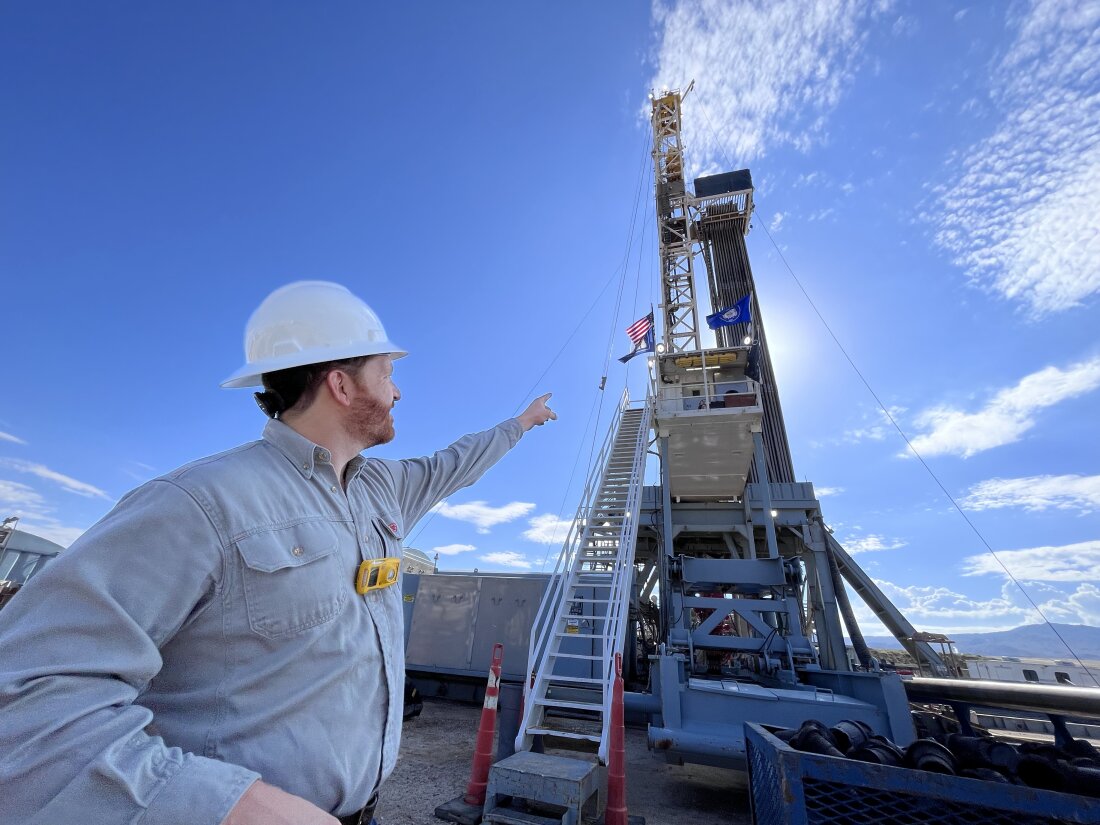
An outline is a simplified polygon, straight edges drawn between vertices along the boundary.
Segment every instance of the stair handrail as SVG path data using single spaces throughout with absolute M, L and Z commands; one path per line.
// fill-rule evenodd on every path
M 524 684 L 524 717 L 521 721 L 521 728 L 526 729 L 527 720 L 534 709 L 530 694 L 533 688 L 532 680 L 544 660 L 546 651 L 555 631 L 555 621 L 550 620 L 553 610 L 559 603 L 572 577 L 573 562 L 589 520 L 593 500 L 601 487 L 606 468 L 606 458 L 613 445 L 621 423 L 623 412 L 629 404 L 629 391 L 624 390 L 597 458 L 592 462 L 575 516 L 558 557 L 532 624 L 532 637 L 529 649 L 527 677 Z
M 625 633 L 634 568 L 634 559 L 640 509 L 641 492 L 644 486 L 644 474 L 652 411 L 652 406 L 648 400 L 643 405 L 633 452 L 631 483 L 628 487 L 618 539 L 619 543 L 609 594 L 608 614 L 604 629 L 605 636 L 613 644 L 604 646 L 605 653 L 602 693 L 603 705 L 603 726 L 598 756 L 605 764 L 608 756 L 611 710 L 614 682 L 616 677 L 615 662 L 616 654 L 622 654 L 625 643 Z

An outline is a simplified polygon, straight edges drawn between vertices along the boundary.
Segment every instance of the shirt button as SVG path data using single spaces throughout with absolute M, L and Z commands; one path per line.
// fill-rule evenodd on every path
M 331 485 L 330 489 L 332 493 L 337 493 L 338 489 L 336 485 Z
M 301 556 L 305 550 L 300 546 L 295 546 L 291 551 L 293 555 L 297 556 Z
M 304 470 L 308 470 L 310 466 L 308 462 L 304 462 L 302 465 L 302 469 Z

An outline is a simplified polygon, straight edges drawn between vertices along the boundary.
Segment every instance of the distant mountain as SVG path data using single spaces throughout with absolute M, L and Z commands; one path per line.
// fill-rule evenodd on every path
M 961 633 L 950 636 L 955 641 L 957 650 L 962 653 L 989 656 L 1011 656 L 1024 658 L 1071 659 L 1071 655 L 1047 624 L 1036 624 L 1023 626 L 1007 631 L 983 633 Z M 1100 661 L 1100 628 L 1083 625 L 1061 624 L 1055 623 L 1053 626 L 1079 657 L 1086 660 Z M 867 644 L 874 649 L 900 649 L 900 644 L 891 636 L 866 637 Z

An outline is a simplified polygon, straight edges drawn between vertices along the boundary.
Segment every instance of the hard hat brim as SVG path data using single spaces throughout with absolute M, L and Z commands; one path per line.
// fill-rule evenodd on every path
M 262 374 L 323 362 L 364 356 L 388 354 L 394 359 L 405 357 L 408 353 L 389 340 L 368 345 L 360 344 L 337 348 L 326 347 L 322 350 L 303 350 L 255 362 L 247 363 L 219 384 L 223 388 L 237 388 L 262 387 Z

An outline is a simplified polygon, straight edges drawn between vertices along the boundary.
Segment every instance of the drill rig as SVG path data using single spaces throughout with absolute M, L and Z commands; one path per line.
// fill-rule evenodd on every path
M 516 749 L 530 749 L 538 735 L 588 740 L 606 761 L 614 655 L 621 651 L 642 689 L 626 693 L 627 712 L 648 718 L 649 746 L 672 759 L 744 769 L 743 723 L 749 721 L 792 728 L 813 717 L 828 724 L 858 718 L 902 745 L 914 738 L 908 703 L 898 675 L 878 671 L 861 639 L 843 584 L 846 580 L 909 651 L 939 675 L 949 675 L 947 666 L 843 549 L 824 522 L 812 483 L 796 481 L 760 307 L 745 243 L 753 211 L 753 187 L 749 169 L 701 177 L 687 187 L 682 139 L 682 94 L 674 90 L 652 96 L 653 161 L 662 294 L 660 300 L 661 339 L 649 361 L 650 389 L 644 402 L 625 397 L 586 485 L 580 506 L 532 630 L 530 674 Z M 704 260 L 712 313 L 746 301 L 750 322 L 717 328 L 715 346 L 706 346 L 701 333 L 695 261 Z M 658 484 L 644 484 L 648 457 L 657 457 Z M 842 615 L 859 662 L 847 655 Z

